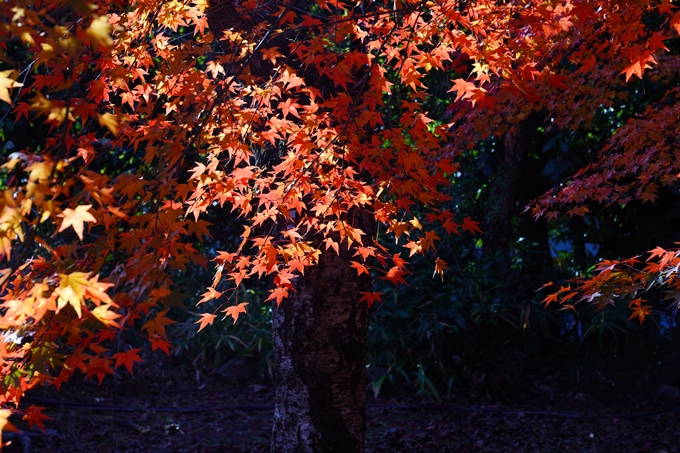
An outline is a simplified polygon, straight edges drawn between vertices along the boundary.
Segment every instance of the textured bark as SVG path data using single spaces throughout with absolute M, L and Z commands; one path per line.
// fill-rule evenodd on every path
M 273 338 L 276 368 L 276 397 L 271 449 L 273 453 L 294 452 L 298 453 L 325 452 L 351 453 L 364 451 L 365 425 L 365 349 L 367 329 L 367 312 L 365 303 L 360 303 L 360 291 L 370 291 L 370 281 L 365 276 L 359 277 L 355 269 L 349 267 L 350 253 L 341 249 L 340 257 L 331 251 L 322 255 L 319 265 L 308 270 L 305 276 L 296 282 L 296 293 L 273 310 Z
M 520 214 L 528 202 L 544 193 L 549 189 L 541 186 L 540 174 L 544 164 L 534 158 L 528 158 L 531 150 L 542 148 L 542 136 L 536 134 L 536 128 L 545 120 L 545 112 L 536 112 L 506 131 L 501 138 L 501 144 L 498 148 L 498 158 L 493 180 L 489 189 L 489 193 L 484 205 L 483 240 L 485 256 L 500 258 L 495 265 L 499 274 L 505 273 L 510 267 L 510 243 L 515 237 L 517 231 L 513 231 L 513 219 Z M 519 233 L 524 236 L 531 242 L 538 244 L 542 255 L 549 259 L 548 238 L 545 221 L 541 219 L 537 222 L 528 217 L 519 219 Z
M 496 172 L 485 207 L 485 219 L 483 227 L 484 233 L 484 252 L 490 256 L 501 255 L 505 262 L 509 261 L 509 238 L 511 218 L 516 212 L 517 199 L 521 183 L 522 171 L 522 166 L 526 152 L 521 129 L 519 125 L 507 131 L 503 137 L 502 145 L 499 150 L 501 154 Z

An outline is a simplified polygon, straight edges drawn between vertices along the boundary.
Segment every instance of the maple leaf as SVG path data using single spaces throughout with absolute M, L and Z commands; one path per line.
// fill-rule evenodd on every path
M 657 197 L 657 194 L 658 186 L 654 184 L 649 184 L 645 189 L 640 195 L 640 197 L 643 201 L 643 203 L 647 202 L 649 201 L 653 203 Z
M 130 107 L 132 109 L 136 108 L 135 107 L 135 101 L 137 101 L 137 96 L 135 93 L 131 92 L 126 92 L 121 95 L 121 99 L 123 103 L 127 103 Z
M 660 32 L 656 32 L 649 38 L 648 46 L 653 53 L 657 49 L 662 49 L 668 52 L 671 49 L 668 49 L 664 42 L 665 36 Z
M 88 28 L 86 32 L 88 36 L 101 46 L 107 47 L 111 47 L 113 44 L 113 40 L 110 35 L 112 30 L 112 26 L 110 25 L 106 16 L 99 16 L 93 19 L 91 24 Z
M 474 234 L 477 233 L 483 234 L 482 230 L 478 227 L 479 223 L 478 221 L 473 221 L 470 217 L 465 217 L 461 226 L 463 230 L 464 231 L 468 231 Z
M 96 219 L 87 211 L 93 206 L 89 205 L 80 205 L 74 210 L 70 208 L 65 209 L 63 212 L 57 215 L 59 217 L 64 217 L 62 223 L 58 231 L 63 231 L 71 225 L 81 241 L 83 240 L 84 222 L 91 222 L 96 223 Z
M 105 114 L 100 114 L 98 120 L 100 125 L 104 127 L 108 128 L 113 135 L 117 135 L 120 126 L 116 116 L 110 113 L 103 113 Z
M 279 287 L 272 290 L 270 290 L 270 293 L 268 297 L 265 301 L 274 300 L 276 301 L 277 305 L 280 305 L 283 299 L 288 297 L 288 290 L 290 290 L 286 287 Z
M 671 4 L 672 0 L 662 0 L 658 7 L 660 13 L 665 14 L 669 14 L 669 15 L 673 13 L 673 10 L 678 8 L 678 6 Z
M 397 243 L 400 236 L 405 233 L 408 235 L 410 230 L 409 222 L 400 222 L 395 220 L 391 222 L 387 232 L 394 232 L 395 236 L 395 241 Z
M 398 267 L 404 269 L 407 263 L 404 259 L 403 260 L 400 256 L 400 253 L 397 253 L 392 256 L 393 263 Z
M 382 303 L 382 295 L 385 293 L 379 292 L 361 292 L 362 296 L 362 297 L 359 302 L 365 301 L 367 304 L 367 309 L 370 309 L 373 303 L 377 301 L 378 302 Z
M 582 61 L 582 66 L 578 69 L 577 73 L 582 73 L 584 74 L 588 72 L 594 67 L 597 62 L 597 58 L 593 55 L 591 55 Z
M 100 305 L 102 306 L 96 307 L 92 310 L 92 315 L 104 324 L 111 327 L 120 328 L 121 326 L 115 321 L 123 316 L 110 310 L 111 306 L 109 305 Z
M 628 319 L 631 320 L 637 317 L 641 325 L 645 318 L 646 317 L 652 314 L 652 307 L 647 305 L 639 305 L 631 307 L 633 312 Z
M 417 253 L 423 253 L 423 249 L 421 245 L 418 242 L 414 241 L 408 241 L 403 247 L 410 249 L 409 256 L 410 257 Z
M 537 292 L 548 287 L 549 287 L 556 285 L 551 281 L 548 282 L 544 284 L 539 288 L 535 291 Z
M 679 35 L 680 33 L 680 11 L 674 14 L 671 19 L 670 24 L 676 31 Z
M 279 58 L 284 58 L 284 55 L 283 55 L 278 51 L 279 47 L 271 47 L 269 48 L 261 49 L 260 51 L 263 55 L 263 59 L 271 61 L 272 64 L 276 64 L 276 59 Z
M 366 275 L 370 275 L 370 274 L 367 268 L 362 264 L 356 261 L 350 261 L 350 266 L 356 269 L 357 269 L 358 275 L 362 275 L 360 274 L 365 273 Z
M 621 73 L 626 73 L 626 82 L 628 82 L 632 75 L 636 75 L 641 80 L 644 69 L 649 69 L 652 67 L 647 63 L 651 62 L 656 64 L 656 59 L 654 58 L 652 50 L 645 50 L 639 53 L 634 53 L 628 57 L 632 63 L 624 69 Z
M 326 250 L 327 250 L 332 247 L 338 256 L 339 254 L 340 256 L 339 244 L 331 238 L 330 237 L 322 241 L 326 243 Z
M 156 313 L 154 317 L 146 322 L 142 327 L 142 329 L 147 331 L 150 337 L 157 333 L 161 338 L 167 338 L 165 329 L 165 325 L 168 325 L 174 323 L 174 321 L 166 317 L 168 309 Z
M 206 66 L 206 70 L 210 73 L 211 73 L 212 77 L 216 79 L 219 74 L 224 74 L 225 72 L 224 68 L 219 62 L 213 61 L 209 61 Z
M 588 208 L 587 206 L 575 206 L 566 213 L 571 217 L 575 216 L 574 215 L 582 217 L 585 216 L 586 213 L 591 212 Z
M 384 278 L 385 279 L 396 285 L 400 283 L 406 284 L 405 279 L 404 281 L 403 276 L 407 273 L 396 265 L 388 270 Z
M 85 289 L 89 282 L 88 280 L 89 274 L 79 272 L 75 272 L 70 274 L 60 274 L 60 286 L 55 292 L 58 297 L 57 313 L 59 311 L 68 304 L 70 304 L 76 312 L 79 319 L 82 315 L 82 305 L 84 301 Z
M 544 302 L 546 307 L 551 304 L 549 303 L 556 302 L 554 303 L 558 302 L 558 295 L 560 295 L 556 292 L 550 294 L 543 299 L 543 304 Z
M 117 353 L 112 356 L 115 360 L 115 367 L 118 368 L 123 364 L 131 375 L 133 372 L 133 362 L 144 362 L 137 353 L 142 349 L 136 348 L 123 352 Z
M 356 246 L 356 251 L 353 256 L 355 256 L 360 255 L 364 261 L 370 256 L 375 256 L 375 251 L 376 250 L 371 247 L 358 246 L 357 248 Z
M 163 299 L 171 295 L 171 291 L 168 287 L 162 286 L 164 287 L 155 288 L 151 290 L 150 295 L 152 300 L 157 301 L 161 299 Z
M 298 112 L 297 108 L 301 108 L 302 106 L 296 102 L 296 100 L 292 98 L 288 98 L 285 102 L 280 103 L 278 107 L 283 113 L 284 120 L 289 113 L 299 118 L 300 116 Z
M 215 291 L 215 289 L 211 287 L 209 287 L 207 292 L 203 293 L 202 295 L 202 299 L 197 302 L 197 305 L 207 302 L 214 299 L 218 299 L 222 296 L 222 292 Z
M 41 412 L 46 408 L 40 406 L 31 405 L 24 412 L 22 419 L 27 421 L 29 425 L 29 429 L 33 429 L 34 426 L 37 426 L 41 431 L 45 432 L 43 421 L 48 420 L 52 420 L 52 418 Z
M 461 234 L 458 229 L 460 225 L 456 223 L 452 220 L 450 219 L 446 219 L 442 224 L 442 226 L 448 234 L 453 233 L 460 236 Z
M 0 409 L 0 445 L 2 445 L 2 439 L 1 435 L 3 431 L 17 431 L 16 427 L 8 420 L 9 417 L 12 413 L 12 411 L 8 409 Z
M 7 103 L 11 105 L 12 101 L 10 95 L 10 89 L 23 86 L 23 84 L 16 81 L 10 77 L 17 71 L 9 70 L 0 71 L 0 99 Z
M 238 319 L 240 313 L 246 313 L 245 307 L 250 304 L 246 302 L 241 303 L 237 304 L 239 305 L 227 307 L 223 312 L 225 313 L 225 317 L 230 316 L 234 319 L 234 325 Z
M 439 274 L 442 281 L 443 281 L 443 275 L 444 271 L 448 269 L 447 263 L 439 258 L 437 258 L 435 264 L 435 270 L 433 274 L 433 278 L 435 274 Z
M 661 247 L 658 246 L 648 252 L 650 255 L 647 261 L 650 261 L 657 257 L 659 258 L 663 257 L 668 256 L 669 252 L 671 255 L 672 253 Z
M 466 99 L 470 99 L 473 106 L 480 94 L 481 94 L 487 91 L 483 88 L 479 87 L 473 83 L 472 83 L 460 78 L 453 80 L 453 87 L 446 92 L 451 92 L 456 91 L 457 95 L 456 96 L 455 102 Z
M 108 305 L 117 306 L 111 299 L 105 291 L 114 286 L 114 283 L 99 282 L 99 275 L 95 275 L 92 279 L 90 279 L 85 287 L 85 294 L 95 305 L 99 306 L 103 303 Z
M 209 325 L 212 325 L 216 317 L 216 315 L 208 313 L 204 313 L 200 315 L 201 318 L 195 323 L 200 325 L 198 332 L 199 332 L 203 329 Z
M 427 251 L 434 248 L 435 241 L 439 241 L 439 236 L 433 231 L 425 231 L 425 237 L 421 238 L 418 242 L 418 244 L 423 251 Z
M 171 343 L 161 337 L 157 334 L 153 334 L 155 335 L 150 336 L 149 340 L 151 344 L 152 350 L 153 351 L 160 349 L 169 355 L 169 350 Z

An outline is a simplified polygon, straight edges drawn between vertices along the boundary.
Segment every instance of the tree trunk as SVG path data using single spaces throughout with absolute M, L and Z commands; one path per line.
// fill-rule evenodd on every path
M 353 252 L 347 251 L 346 243 L 341 245 L 339 256 L 331 249 L 321 255 L 318 265 L 306 270 L 306 275 L 297 279 L 294 292 L 278 306 L 273 307 L 273 342 L 275 361 L 276 394 L 271 449 L 273 453 L 293 452 L 297 453 L 316 452 L 363 453 L 366 427 L 365 412 L 365 356 L 367 329 L 367 309 L 365 303 L 361 302 L 361 291 L 371 291 L 371 279 L 366 275 L 358 276 L 356 270 L 349 265 Z M 207 12 L 210 29 L 219 38 L 226 30 L 233 29 L 250 31 L 259 22 L 268 22 L 272 29 L 277 27 L 271 15 L 260 16 L 268 9 L 254 10 L 250 16 L 240 16 L 236 10 L 237 0 L 211 0 L 211 6 Z M 372 236 L 375 222 L 371 214 L 358 210 L 348 213 L 352 226 L 363 230 L 368 239 Z M 316 81 L 313 86 L 330 96 L 335 84 L 320 74 L 314 75 L 314 71 L 306 70 L 306 79 Z M 250 73 L 261 77 L 270 75 L 271 67 L 264 59 L 256 58 L 248 62 Z M 268 46 L 276 45 L 283 50 L 293 38 L 274 32 L 267 42 Z M 228 54 L 233 52 L 230 43 L 222 41 L 223 50 Z M 288 6 L 292 7 L 297 3 L 293 0 Z M 243 60 L 234 65 L 246 64 Z M 294 65 L 294 56 L 289 64 Z
M 511 265 L 510 248 L 511 241 L 515 240 L 517 231 L 513 231 L 513 219 L 524 209 L 525 203 L 545 192 L 544 188 L 540 187 L 540 172 L 543 167 L 537 167 L 528 157 L 530 149 L 540 149 L 542 145 L 537 142 L 536 127 L 544 121 L 545 115 L 541 112 L 535 112 L 526 119 L 507 130 L 502 136 L 498 148 L 498 159 L 493 180 L 490 184 L 489 193 L 484 205 L 485 215 L 483 226 L 483 249 L 486 256 L 497 259 L 493 265 L 499 275 L 506 274 Z M 542 253 L 546 254 L 548 239 L 545 223 L 528 227 L 521 224 L 524 220 L 520 219 L 520 230 L 532 235 L 531 239 L 542 245 Z M 527 199 L 528 194 L 531 198 Z
M 356 270 L 349 266 L 350 253 L 342 248 L 340 256 L 330 249 L 321 256 L 318 266 L 308 269 L 305 276 L 297 280 L 294 294 L 273 310 L 273 340 L 276 369 L 276 396 L 271 449 L 272 453 L 294 452 L 299 453 L 324 452 L 363 453 L 366 427 L 365 414 L 366 397 L 365 382 L 365 357 L 367 326 L 367 311 L 365 303 L 359 302 L 361 291 L 370 291 L 370 279 L 358 277 Z
M 509 241 L 512 215 L 517 211 L 516 203 L 521 181 L 522 166 L 526 150 L 524 146 L 521 126 L 517 125 L 505 133 L 502 139 L 502 144 L 499 148 L 500 157 L 493 181 L 491 185 L 489 196 L 485 204 L 485 216 L 483 228 L 484 232 L 483 243 L 485 254 L 490 257 L 500 257 L 499 264 L 500 269 L 507 269 L 510 260 L 509 251 Z

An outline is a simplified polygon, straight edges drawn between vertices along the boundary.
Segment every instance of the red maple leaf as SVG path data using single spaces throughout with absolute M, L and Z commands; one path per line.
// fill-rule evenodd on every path
M 473 221 L 470 217 L 465 217 L 461 226 L 464 231 L 468 231 L 474 234 L 474 233 L 478 233 L 483 234 L 483 232 L 478 226 L 480 222 L 476 221 Z
M 370 308 L 374 302 L 378 302 L 382 303 L 382 297 L 383 293 L 381 292 L 361 292 L 362 296 L 362 297 L 359 302 L 365 301 L 367 304 L 367 308 L 370 309 Z
M 46 420 L 52 420 L 52 418 L 41 412 L 45 409 L 45 407 L 32 405 L 27 408 L 24 413 L 22 420 L 26 420 L 29 425 L 29 429 L 33 429 L 34 426 L 38 426 L 39 429 L 45 432 L 43 421 Z

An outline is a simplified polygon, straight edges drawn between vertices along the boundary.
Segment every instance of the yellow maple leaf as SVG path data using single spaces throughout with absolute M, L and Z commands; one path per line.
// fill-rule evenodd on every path
M 59 217 L 63 217 L 64 219 L 58 231 L 60 232 L 71 226 L 82 241 L 83 238 L 84 222 L 91 222 L 96 223 L 96 219 L 87 211 L 93 206 L 90 205 L 81 205 L 74 210 L 70 208 L 65 209 L 61 214 L 58 214 Z
M 113 41 L 110 35 L 112 30 L 112 26 L 110 25 L 106 16 L 100 16 L 93 19 L 93 20 L 90 26 L 86 31 L 87 35 L 100 45 L 105 47 L 109 47 L 113 45 Z
M 17 430 L 8 419 L 12 412 L 11 410 L 7 409 L 2 409 L 0 412 L 0 446 L 2 443 L 2 436 L 1 438 L 2 431 L 17 431 Z
M 99 115 L 99 123 L 100 125 L 108 128 L 114 136 L 118 133 L 119 125 L 118 121 L 115 115 L 108 113 L 103 114 Z
M 71 274 L 60 274 L 59 276 L 61 279 L 59 288 L 56 291 L 58 295 L 57 306 L 57 312 L 58 312 L 69 303 L 73 307 L 79 319 L 82 315 L 82 305 L 84 301 L 85 288 L 90 284 L 88 280 L 89 274 L 80 272 L 75 272 Z
M 11 78 L 12 74 L 16 71 L 12 70 L 8 70 L 4 71 L 0 71 L 0 99 L 11 105 L 12 101 L 10 95 L 10 89 L 23 86 L 23 84 L 18 82 Z
M 121 317 L 122 315 L 116 313 L 110 310 L 113 305 L 100 305 L 92 310 L 92 314 L 99 320 L 106 325 L 113 327 L 120 328 L 120 325 L 116 321 L 116 319 Z

